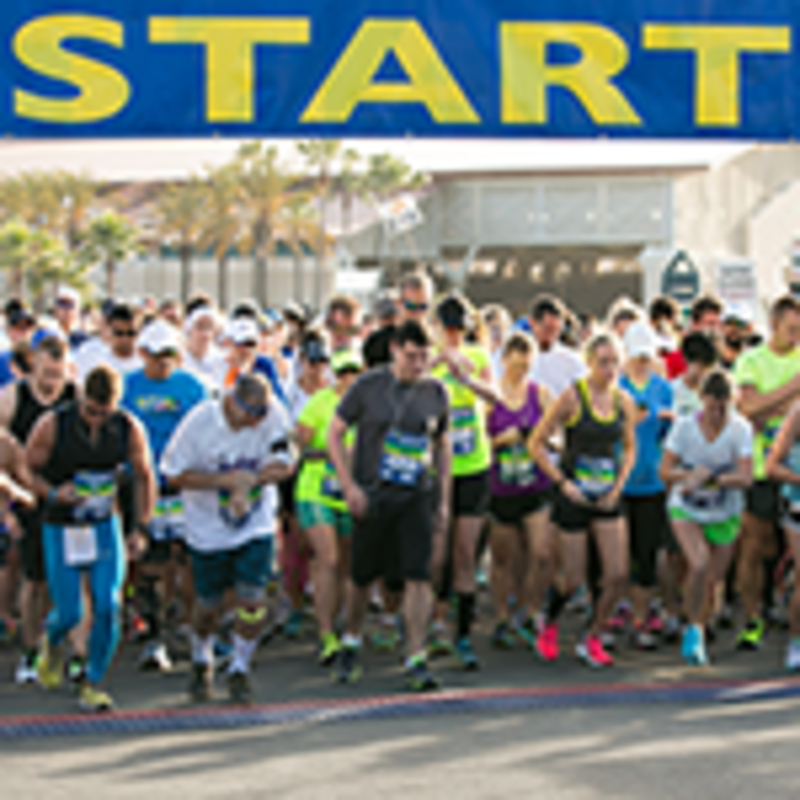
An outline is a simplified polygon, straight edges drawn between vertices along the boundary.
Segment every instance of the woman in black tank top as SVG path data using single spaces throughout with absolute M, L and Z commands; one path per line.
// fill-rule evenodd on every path
M 586 353 L 588 374 L 563 393 L 547 414 L 534 435 L 533 448 L 536 462 L 558 488 L 553 517 L 558 529 L 563 568 L 563 583 L 552 592 L 547 623 L 536 647 L 543 659 L 553 660 L 558 654 L 557 618 L 565 603 L 576 589 L 586 581 L 587 533 L 595 539 L 602 571 L 602 592 L 595 606 L 595 614 L 586 636 L 576 648 L 577 656 L 591 667 L 605 667 L 613 664 L 600 639 L 601 630 L 624 591 L 628 577 L 628 533 L 620 507 L 622 491 L 635 462 L 635 411 L 630 397 L 619 389 L 617 384 L 620 356 L 615 340 L 603 333 L 589 342 Z M 552 460 L 545 443 L 559 431 L 564 431 L 565 446 L 559 465 Z

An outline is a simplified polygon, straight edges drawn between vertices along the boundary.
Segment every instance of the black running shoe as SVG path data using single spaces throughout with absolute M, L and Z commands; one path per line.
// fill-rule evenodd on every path
M 426 661 L 419 661 L 406 668 L 406 684 L 411 691 L 423 693 L 437 690 L 441 688 L 440 682 L 431 672 Z
M 238 705 L 250 705 L 253 701 L 253 693 L 248 674 L 238 671 L 229 674 L 227 678 L 229 695 L 231 702 Z
M 358 649 L 353 647 L 343 646 L 339 653 L 332 676 L 334 681 L 343 684 L 352 684 L 357 682 L 361 678 L 362 670 L 358 662 Z

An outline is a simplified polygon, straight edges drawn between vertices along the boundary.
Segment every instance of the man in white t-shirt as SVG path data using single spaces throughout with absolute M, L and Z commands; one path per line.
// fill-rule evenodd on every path
M 277 508 L 276 484 L 288 478 L 293 468 L 289 445 L 290 424 L 285 409 L 271 395 L 268 383 L 261 375 L 244 374 L 220 400 L 209 400 L 194 408 L 177 429 L 161 461 L 161 472 L 172 486 L 182 490 L 187 543 L 190 553 L 197 598 L 192 645 L 192 677 L 189 692 L 197 703 L 210 698 L 213 679 L 213 637 L 226 590 L 235 589 L 237 600 L 236 621 L 233 635 L 234 655 L 228 671 L 229 692 L 234 703 L 250 702 L 249 666 L 266 618 L 266 586 L 271 569 Z
M 123 303 L 118 303 L 111 308 L 106 320 L 108 328 L 108 342 L 98 339 L 91 339 L 82 345 L 74 354 L 73 358 L 81 381 L 96 367 L 105 364 L 115 370 L 119 375 L 123 376 L 143 368 L 143 363 L 136 350 L 136 344 L 138 333 L 137 315 L 130 305 Z
M 556 399 L 586 373 L 585 363 L 577 352 L 563 345 L 560 340 L 564 324 L 564 311 L 560 301 L 549 295 L 540 295 L 533 303 L 530 322 L 533 334 L 538 346 L 538 351 L 530 376 L 534 382 L 545 387 Z

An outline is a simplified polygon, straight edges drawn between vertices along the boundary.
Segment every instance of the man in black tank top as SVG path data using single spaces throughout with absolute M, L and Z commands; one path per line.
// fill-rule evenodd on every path
M 155 484 L 147 438 L 141 424 L 117 407 L 121 394 L 121 377 L 109 366 L 100 366 L 88 373 L 80 400 L 51 411 L 41 418 L 30 435 L 27 446 L 27 459 L 36 495 L 45 503 L 42 535 L 49 590 L 53 603 L 36 671 L 42 687 L 53 690 L 61 684 L 62 652 L 66 635 L 82 621 L 81 584 L 84 575 L 89 581 L 92 600 L 92 624 L 86 678 L 79 686 L 79 705 L 85 711 L 106 711 L 114 707 L 111 698 L 98 688 L 110 665 L 120 637 L 120 612 L 127 561 L 116 490 L 122 477 L 131 477 L 137 522 L 127 543 L 129 557 L 136 558 L 143 552 L 155 495 Z
M 76 395 L 75 386 L 68 379 L 67 343 L 55 333 L 39 335 L 34 343 L 31 374 L 21 381 L 7 386 L 0 395 L 0 425 L 9 431 L 23 448 L 33 428 L 41 416 L 60 404 L 73 400 Z M 16 682 L 22 684 L 36 682 L 37 640 L 46 609 L 47 591 L 41 537 L 42 518 L 39 507 L 28 508 L 17 511 L 22 536 L 19 546 L 23 580 L 20 602 L 22 620 L 21 633 L 23 652 L 16 670 Z

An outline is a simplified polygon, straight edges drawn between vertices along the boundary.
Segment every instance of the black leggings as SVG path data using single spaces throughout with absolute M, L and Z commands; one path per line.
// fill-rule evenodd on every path
M 659 551 L 665 547 L 667 519 L 665 494 L 660 494 L 644 497 L 626 497 L 625 502 L 626 515 L 628 520 L 632 579 L 635 584 L 643 588 L 654 588 L 657 584 L 657 560 Z

